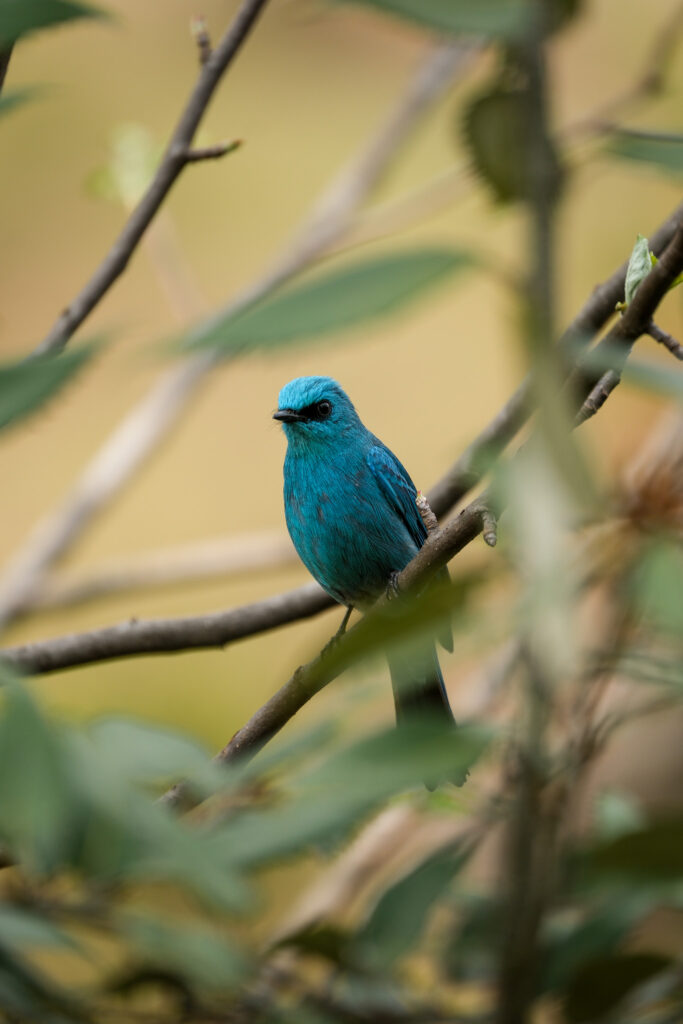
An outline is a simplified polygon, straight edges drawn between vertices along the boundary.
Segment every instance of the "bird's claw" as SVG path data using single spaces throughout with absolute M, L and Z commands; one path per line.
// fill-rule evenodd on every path
M 387 583 L 386 594 L 388 600 L 396 599 L 401 593 L 399 582 L 399 572 L 393 571 L 390 575 Z

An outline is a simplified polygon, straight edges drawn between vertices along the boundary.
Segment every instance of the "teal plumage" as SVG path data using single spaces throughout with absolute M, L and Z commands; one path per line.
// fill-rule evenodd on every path
M 393 575 L 405 567 L 423 544 L 427 534 L 416 503 L 416 487 L 399 459 L 363 425 L 351 401 L 337 382 L 327 377 L 302 377 L 289 382 L 280 392 L 278 410 L 273 416 L 282 422 L 288 443 L 284 467 L 284 499 L 287 527 L 298 554 L 315 579 L 340 604 L 365 609 L 385 591 Z M 433 642 L 426 641 L 406 651 L 393 650 L 388 655 L 398 722 L 415 711 L 432 711 L 453 720 Z M 444 643 L 450 646 L 450 633 Z

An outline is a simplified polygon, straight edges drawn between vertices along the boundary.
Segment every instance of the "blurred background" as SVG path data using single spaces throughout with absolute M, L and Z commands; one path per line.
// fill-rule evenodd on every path
M 258 277 L 338 170 L 373 135 L 432 43 L 411 25 L 358 8 L 276 0 L 222 83 L 199 132 L 199 145 L 240 137 L 244 147 L 226 158 L 188 168 L 176 185 L 150 238 L 82 330 L 83 338 L 106 332 L 112 339 L 91 369 L 23 430 L 9 433 L 0 448 L 0 473 L 5 485 L 0 557 L 4 562 L 26 539 L 29 531 L 69 490 L 84 465 L 164 367 L 163 341 Z M 474 272 L 380 323 L 337 337 L 238 360 L 212 373 L 162 447 L 91 525 L 64 567 L 83 569 L 167 547 L 260 530 L 285 532 L 280 483 L 285 440 L 271 417 L 280 387 L 293 376 L 312 373 L 334 376 L 347 389 L 366 424 L 400 456 L 421 488 L 430 486 L 499 408 L 524 373 L 515 304 L 496 275 Z M 198 70 L 189 26 L 198 6 L 189 0 L 150 4 L 112 0 L 113 23 L 84 21 L 27 39 L 14 52 L 7 86 L 42 83 L 41 97 L 4 122 L 0 141 L 0 209 L 2 268 L 0 279 L 0 350 L 3 358 L 18 357 L 35 345 L 103 256 L 125 218 L 124 207 L 98 195 L 92 179 L 109 161 L 121 126 L 142 125 L 155 146 L 164 144 Z M 189 728 L 213 747 L 223 744 L 241 722 L 336 628 L 337 612 L 216 652 L 134 659 L 65 672 L 35 683 L 47 702 L 71 718 L 89 717 L 115 708 Z M 560 211 L 558 297 L 563 322 L 629 253 L 636 234 L 656 227 L 678 199 L 679 184 L 650 170 L 610 159 L 586 144 L 568 148 L 575 171 Z M 558 128 L 584 119 L 633 86 L 645 69 L 653 38 L 677 7 L 675 0 L 592 0 L 551 46 L 553 117 Z M 78 630 L 135 616 L 191 614 L 244 602 L 304 581 L 306 571 L 296 564 L 275 571 L 100 600 L 86 606 L 33 615 L 10 631 L 8 644 Z M 352 250 L 353 257 L 420 242 L 473 247 L 501 267 L 519 271 L 525 238 L 522 219 L 465 176 L 434 211 L 392 237 Z M 460 103 L 491 70 L 491 57 L 482 57 L 466 81 L 442 99 L 392 166 L 376 201 L 395 199 L 464 162 Z M 583 432 L 601 471 L 612 477 L 645 435 L 660 402 L 626 387 Z M 664 93 L 625 111 L 622 122 L 667 128 L 679 123 L 683 63 L 673 61 Z M 201 11 L 216 37 L 237 5 L 206 0 Z M 662 326 L 681 335 L 682 300 L 671 297 Z M 463 657 L 443 660 L 456 708 Z M 461 562 L 492 557 L 479 550 L 466 552 Z M 649 356 L 659 357 L 654 342 L 643 341 Z
M 240 355 L 207 374 L 164 442 L 96 515 L 50 576 L 53 582 L 143 565 L 158 552 L 165 561 L 200 544 L 217 558 L 228 542 L 247 553 L 277 547 L 279 554 L 256 568 L 164 586 L 130 589 L 56 607 L 54 600 L 29 608 L 2 636 L 8 647 L 136 618 L 193 615 L 243 604 L 306 582 L 307 574 L 287 546 L 282 499 L 283 435 L 272 417 L 282 385 L 298 375 L 323 374 L 339 379 L 364 421 L 406 464 L 418 487 L 428 491 L 503 404 L 528 371 L 517 285 L 529 264 L 528 216 L 521 203 L 502 205 L 472 169 L 463 136 L 463 111 L 499 67 L 492 47 L 473 56 L 469 68 L 417 124 L 349 232 L 314 271 L 410 247 L 439 246 L 470 250 L 480 263 L 383 319 L 322 339 Z M 34 543 L 34 530 L 59 507 L 127 414 L 178 360 L 167 344 L 260 278 L 292 241 L 318 197 L 376 134 L 435 45 L 429 33 L 366 8 L 313 0 L 272 0 L 215 95 L 195 141 L 200 146 L 241 139 L 236 153 L 186 167 L 125 272 L 70 344 L 104 335 L 106 343 L 92 363 L 35 416 L 1 436 L 0 472 L 3 488 L 0 566 Z M 107 0 L 111 21 L 83 20 L 18 42 L 5 87 L 40 86 L 39 95 L 0 124 L 0 362 L 19 359 L 34 348 L 107 253 L 166 141 L 199 71 L 191 20 L 201 13 L 216 41 L 238 8 L 232 0 L 167 0 L 162 4 Z M 683 86 L 680 0 L 585 0 L 578 15 L 547 44 L 552 120 L 569 172 L 557 219 L 557 310 L 560 326 L 571 320 L 596 285 L 627 259 L 638 234 L 650 235 L 680 201 L 680 177 L 610 155 L 601 121 L 666 133 L 680 132 Z M 188 732 L 210 750 L 219 749 L 289 676 L 319 651 L 341 621 L 337 610 L 217 650 L 130 658 L 30 679 L 37 705 L 68 723 L 90 722 L 114 712 Z M 622 565 L 648 546 L 652 507 L 677 496 L 665 540 L 680 543 L 681 428 L 666 397 L 625 384 L 578 434 L 579 446 L 607 498 L 618 495 L 585 562 L 606 569 L 607 586 L 580 602 L 582 656 L 611 603 L 619 605 Z M 516 717 L 499 707 L 490 656 L 506 658 L 506 636 L 518 626 L 514 530 L 504 522 L 496 552 L 477 540 L 451 564 L 453 578 L 491 568 L 497 575 L 441 662 L 457 719 L 500 719 L 502 736 Z M 638 800 L 656 812 L 680 812 L 681 716 L 669 704 L 659 713 L 626 725 L 589 775 L 592 795 L 610 788 L 638 799 L 603 807 L 605 828 L 637 825 Z M 344 870 L 358 866 L 354 909 L 367 900 L 364 876 L 385 886 L 384 861 L 417 862 L 461 827 L 466 813 L 483 815 L 495 770 L 484 770 L 461 792 L 410 795 L 381 814 L 352 848 Z M 310 855 L 304 817 L 299 861 L 287 866 L 278 847 L 275 872 L 259 878 L 261 905 L 243 930 L 262 941 L 286 907 L 291 929 L 327 907 L 347 912 L 344 872 L 307 889 L 330 859 Z M 374 664 L 329 687 L 305 707 L 285 737 L 321 721 L 386 725 L 393 717 L 387 671 Z M 683 335 L 683 287 L 664 302 L 656 322 L 679 340 Z M 252 794 L 268 844 L 274 833 L 268 780 Z M 679 367 L 651 338 L 643 337 L 636 353 L 674 375 Z M 474 879 L 491 879 L 501 841 L 498 833 L 475 862 Z M 669 953 L 681 936 L 679 890 L 675 928 L 658 919 L 652 933 Z M 596 806 L 587 798 L 567 810 L 567 821 L 596 824 Z M 663 89 L 648 92 L 641 83 L 654 72 L 665 72 Z M 428 990 L 434 965 L 417 969 L 420 991 Z M 184 897 L 174 891 L 168 905 L 185 912 Z

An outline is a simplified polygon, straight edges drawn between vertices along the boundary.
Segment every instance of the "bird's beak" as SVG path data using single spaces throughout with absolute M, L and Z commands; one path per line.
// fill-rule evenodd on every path
M 306 416 L 296 410 L 290 409 L 278 409 L 273 415 L 273 419 L 286 423 L 302 422 L 306 421 Z

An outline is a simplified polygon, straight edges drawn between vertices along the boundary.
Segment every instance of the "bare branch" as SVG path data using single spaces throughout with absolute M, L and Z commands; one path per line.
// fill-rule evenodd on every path
M 13 47 L 8 48 L 0 51 L 0 92 L 2 91 L 11 58 Z
M 661 344 L 679 360 L 683 360 L 683 345 L 653 322 L 648 325 L 646 333 L 656 341 Z
M 158 382 L 122 422 L 91 463 L 66 500 L 40 523 L 9 567 L 0 584 L 0 629 L 23 611 L 35 595 L 47 570 L 63 555 L 95 515 L 127 481 L 175 425 L 197 388 L 218 359 L 211 352 L 194 356 L 162 375 Z M 328 251 L 350 226 L 355 211 L 375 187 L 398 150 L 424 114 L 465 67 L 474 47 L 453 44 L 439 47 L 424 62 L 384 124 L 365 149 L 336 178 L 314 206 L 307 220 L 265 274 L 214 315 L 218 319 L 242 310 L 294 276 Z
M 54 326 L 32 355 L 59 352 L 124 270 L 147 228 L 159 209 L 177 178 L 188 162 L 188 152 L 197 129 L 217 86 L 253 27 L 267 0 L 244 0 L 230 27 L 202 66 L 197 82 L 174 130 L 163 157 L 151 183 L 107 255 L 85 286 L 60 315 Z
M 198 148 L 189 148 L 184 153 L 184 159 L 186 163 L 193 163 L 216 159 L 220 158 L 240 148 L 243 144 L 243 140 L 236 139 L 229 142 L 219 143 L 210 146 Z
M 190 31 L 197 46 L 200 66 L 205 65 L 211 56 L 212 50 L 207 21 L 203 16 L 196 16 L 191 20 Z
M 220 648 L 233 641 L 315 615 L 332 605 L 334 601 L 316 584 L 312 583 L 246 606 L 207 615 L 179 618 L 142 620 L 132 619 L 119 625 L 1 650 L 2 659 L 17 670 L 33 674 L 43 674 L 66 668 L 125 656 L 203 648 Z
M 630 304 L 612 328 L 601 340 L 594 350 L 598 366 L 602 355 L 613 360 L 616 352 L 622 366 L 626 360 L 635 341 L 643 334 L 648 333 L 654 313 L 673 282 L 683 270 L 683 214 L 680 215 L 674 236 L 656 264 L 638 288 Z M 577 425 L 592 416 L 618 384 L 620 377 L 620 367 L 613 367 L 606 373 L 584 367 L 578 369 L 571 378 L 570 385 L 584 400 L 579 407 L 576 419 Z M 584 397 L 588 387 L 588 398 Z
M 32 611 L 73 606 L 111 595 L 229 577 L 261 570 L 271 571 L 280 567 L 299 563 L 290 538 L 285 533 L 263 531 L 203 541 L 115 560 L 90 570 L 67 570 L 47 578 L 26 609 Z

